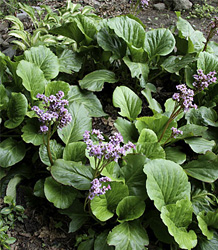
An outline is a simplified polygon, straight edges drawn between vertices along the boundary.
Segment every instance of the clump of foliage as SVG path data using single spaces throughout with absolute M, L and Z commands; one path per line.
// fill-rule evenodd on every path
M 204 3 L 202 4 L 194 4 L 193 7 L 192 11 L 190 12 L 188 17 L 186 18 L 212 18 L 212 14 L 213 15 L 218 13 L 218 8 L 211 5 L 207 3 L 207 0 L 204 0 Z
M 7 233 L 9 229 L 14 229 L 15 223 L 17 220 L 23 222 L 23 218 L 27 218 L 24 214 L 24 208 L 21 206 L 16 204 L 12 196 L 5 196 L 4 199 L 4 203 L 8 205 L 6 206 L 0 210 L 0 250 L 2 246 L 3 249 L 10 249 L 10 245 L 14 243 L 16 240 L 16 238 L 12 237 L 10 237 Z
M 178 19 L 174 31 L 164 28 L 146 31 L 140 20 L 132 15 L 127 15 L 106 19 L 93 14 L 92 9 L 67 2 L 67 7 L 54 14 L 44 5 L 44 15 L 37 19 L 30 6 L 22 5 L 34 21 L 36 28 L 32 35 L 24 30 L 22 24 L 13 16 L 6 17 L 14 23 L 10 34 L 20 39 L 14 42 L 19 47 L 21 55 L 13 58 L 0 54 L 1 136 L 4 140 L 0 144 L 0 192 L 3 197 L 9 189 L 15 197 L 16 186 L 24 180 L 31 189 L 34 196 L 46 199 L 54 205 L 60 213 L 70 217 L 69 231 L 76 234 L 74 245 L 79 249 L 145 249 L 149 247 L 165 249 L 213 249 L 218 243 L 217 227 L 218 223 L 217 181 L 218 177 L 217 161 L 218 147 L 217 129 L 218 125 L 217 101 L 218 44 L 210 40 L 217 31 L 216 20 L 211 23 L 209 33 L 206 39 L 201 31 L 196 30 L 177 13 Z M 118 116 L 114 123 L 117 132 L 109 136 L 92 127 L 92 118 L 108 117 L 104 110 L 104 100 L 100 98 L 106 94 L 114 108 L 119 110 Z M 157 88 L 160 83 L 171 93 L 163 100 L 159 98 Z

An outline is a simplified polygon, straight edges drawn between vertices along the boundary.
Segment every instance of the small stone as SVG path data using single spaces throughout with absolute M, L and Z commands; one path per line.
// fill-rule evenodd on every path
M 16 48 L 15 50 L 14 46 L 8 46 L 10 47 L 5 50 L 1 52 L 5 54 L 5 55 L 10 57 L 11 59 L 16 53 Z
M 154 4 L 153 7 L 155 10 L 164 10 L 166 7 L 164 3 L 156 3 L 158 4 Z
M 28 14 L 25 12 L 21 13 L 19 13 L 15 16 L 20 20 L 23 20 L 28 17 Z
M 191 8 L 192 7 L 192 3 L 188 0 L 174 0 L 175 5 L 174 10 L 187 10 Z
M 8 29 L 9 25 L 7 22 L 3 22 L 1 23 L 0 24 L 0 32 L 6 29 Z

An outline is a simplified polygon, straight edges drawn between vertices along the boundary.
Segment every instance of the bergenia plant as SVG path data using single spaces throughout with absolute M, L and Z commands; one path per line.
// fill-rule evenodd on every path
M 45 143 L 47 148 L 48 155 L 51 165 L 53 165 L 53 161 L 51 155 L 50 147 L 50 143 L 49 143 L 52 135 L 54 134 L 57 129 L 61 129 L 66 126 L 71 122 L 72 118 L 71 114 L 68 111 L 68 110 L 64 107 L 68 105 L 68 101 L 65 99 L 61 99 L 65 96 L 63 91 L 59 91 L 56 95 L 51 95 L 48 97 L 43 94 L 37 94 L 37 98 L 42 101 L 44 105 L 42 110 L 37 106 L 33 106 L 31 110 L 35 111 L 38 117 L 41 124 L 40 128 L 40 132 L 47 135 L 47 142 Z
M 169 118 L 168 122 L 167 122 L 163 131 L 159 139 L 159 143 L 160 142 L 168 127 L 171 122 L 182 112 L 187 112 L 192 108 L 197 109 L 197 105 L 193 103 L 194 99 L 194 96 L 198 93 L 204 90 L 211 84 L 215 83 L 218 80 L 215 76 L 216 72 L 214 71 L 208 73 L 207 75 L 203 73 L 203 70 L 199 69 L 198 68 L 197 72 L 198 73 L 192 76 L 195 80 L 193 83 L 194 90 L 187 88 L 186 84 L 181 84 L 176 86 L 178 92 L 174 93 L 172 97 L 172 98 L 175 102 L 175 106 L 173 111 Z M 172 132 L 171 136 L 169 139 L 168 137 L 167 141 L 163 143 L 166 144 L 169 140 L 171 138 L 175 138 L 177 135 L 182 134 L 182 131 L 175 129 L 177 128 L 171 127 Z

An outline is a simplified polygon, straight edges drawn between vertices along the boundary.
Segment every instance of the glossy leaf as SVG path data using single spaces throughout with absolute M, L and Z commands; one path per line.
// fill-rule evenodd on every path
M 55 95 L 59 92 L 57 91 L 62 91 L 64 92 L 64 96 L 63 99 L 66 99 L 67 94 L 70 89 L 70 87 L 68 83 L 63 81 L 52 81 L 48 83 L 45 88 L 45 94 L 46 96 Z
M 169 160 L 170 160 L 178 164 L 183 164 L 186 160 L 186 154 L 183 152 L 182 152 L 180 147 L 167 147 L 166 149 L 165 147 L 166 159 Z
M 130 195 L 139 196 L 144 200 L 147 196 L 145 184 L 146 180 L 146 176 L 143 173 L 143 169 L 144 165 L 146 162 L 146 157 L 142 155 L 128 155 L 124 158 L 127 164 L 123 167 L 121 168 L 120 172 L 121 176 L 125 178 L 125 183 L 128 187 Z
M 48 48 L 45 46 L 41 45 L 37 47 L 32 47 L 24 52 L 25 59 L 30 62 L 35 64 L 36 65 L 43 71 L 44 75 L 44 77 L 48 80 L 55 78 L 58 75 L 59 71 L 59 62 L 57 56 Z
M 8 110 L 7 108 L 8 118 L 9 118 L 4 124 L 5 127 L 11 129 L 15 128 L 21 124 L 22 123 L 27 112 L 28 104 L 26 97 L 21 93 L 18 93 L 12 92 L 11 97 L 8 104 Z
M 107 239 L 107 243 L 110 245 L 114 245 L 116 248 L 116 250 L 128 250 L 132 249 L 137 250 L 145 249 L 145 245 L 149 245 L 149 240 L 146 232 L 144 228 L 140 225 L 139 221 L 135 221 L 122 223 L 114 227 L 110 233 L 108 235 Z
M 147 163 L 144 167 L 144 171 L 147 176 L 146 186 L 148 195 L 150 199 L 154 201 L 154 204 L 159 211 L 162 207 L 166 205 L 176 203 L 176 201 L 183 199 L 190 199 L 190 183 L 188 182 L 188 178 L 183 169 L 177 164 L 171 161 L 162 159 L 155 159 L 157 160 L 152 160 Z
M 137 116 L 141 113 L 142 106 L 142 102 L 140 98 L 130 89 L 129 88 L 124 86 L 119 86 L 121 87 L 116 87 L 113 94 L 113 105 L 116 107 L 120 108 L 122 110 L 118 113 L 122 116 L 126 117 L 130 120 L 135 120 Z
M 21 61 L 20 61 L 17 67 L 17 75 L 21 77 L 23 86 L 30 92 L 33 99 L 36 99 L 36 95 L 39 93 L 43 93 L 47 82 L 44 76 L 44 74 L 42 70 L 36 65 L 33 63 L 23 60 Z
M 199 155 L 197 160 L 194 160 L 189 162 L 183 166 L 188 175 L 192 176 L 192 177 L 204 182 L 208 182 L 211 183 L 217 180 L 218 178 L 218 156 L 211 152 L 206 152 L 206 154 L 204 155 Z
M 106 115 L 107 114 L 103 111 L 101 103 L 97 97 L 92 92 L 84 90 L 82 90 L 77 86 L 70 86 L 70 90 L 68 94 L 68 98 L 67 98 L 69 102 L 70 103 L 75 101 L 84 105 L 88 112 L 91 117 L 101 117 Z
M 63 209 L 67 208 L 72 204 L 75 199 L 77 195 L 77 192 L 73 187 L 65 186 L 57 182 L 51 177 L 47 177 L 45 181 L 44 188 L 45 195 L 48 200 L 49 201 L 53 203 L 55 207 Z
M 62 158 L 63 152 L 64 147 L 55 140 L 50 140 L 50 148 L 52 160 L 55 161 L 57 159 L 58 159 Z M 39 155 L 41 160 L 45 165 L 50 166 L 51 164 L 48 155 L 47 148 L 45 144 L 42 144 L 39 149 Z
M 193 210 L 191 202 L 187 200 L 179 200 L 175 203 L 177 204 L 173 204 L 167 205 L 162 207 L 161 212 L 161 219 L 162 219 L 164 223 L 168 228 L 169 233 L 173 236 L 175 240 L 179 245 L 179 247 L 183 249 L 187 249 L 191 250 L 193 248 L 197 245 L 197 236 L 193 230 L 187 231 L 187 227 L 188 227 L 192 220 L 192 212 Z
M 107 242 L 108 230 L 105 231 L 99 234 L 96 238 L 94 245 L 94 249 L 97 250 L 111 250 L 115 248 L 113 247 L 108 245 Z
M 35 118 L 27 120 L 26 125 L 24 125 L 21 131 L 23 132 L 22 136 L 21 136 L 24 142 L 28 143 L 32 143 L 33 145 L 38 146 L 42 144 L 43 144 L 43 137 L 44 135 L 39 133 L 39 129 L 40 125 L 39 124 L 38 119 Z
M 14 165 L 19 162 L 25 157 L 26 151 L 24 143 L 21 141 L 19 142 L 11 138 L 7 138 L 7 139 L 1 142 L 0 145 L 0 156 L 1 154 L 0 161 L 0 165 L 2 168 L 6 168 Z
M 142 198 L 135 196 L 126 196 L 128 197 L 124 197 L 119 203 L 116 209 L 116 213 L 118 216 L 118 221 L 121 222 L 134 220 L 140 217 L 141 217 L 145 210 L 145 204 L 143 200 L 140 199 Z
M 114 125 L 121 134 L 123 138 L 124 142 L 125 143 L 129 142 L 127 141 L 136 142 L 138 138 L 138 132 L 134 124 L 135 123 L 130 122 L 124 118 L 118 117 L 114 124 Z
M 150 58 L 152 58 L 156 56 L 164 56 L 169 54 L 170 53 L 171 53 L 175 46 L 175 40 L 170 30 L 163 28 L 159 28 L 161 29 L 155 29 L 147 32 L 146 34 L 145 45 L 144 44 L 145 48 Z
M 88 190 L 92 184 L 90 183 L 93 179 L 94 170 L 89 166 L 85 166 L 80 163 L 70 161 L 66 161 L 62 159 L 59 159 L 54 162 L 54 164 L 51 168 L 51 173 L 54 179 L 60 183 L 64 184 L 62 185 L 67 185 L 75 187 L 76 189 L 83 190 Z
M 185 139 L 185 141 L 191 148 L 195 153 L 204 154 L 208 151 L 212 151 L 212 149 L 215 145 L 215 142 L 212 140 L 210 141 L 200 137 L 193 137 Z
M 206 74 L 207 74 L 212 71 L 216 71 L 217 73 L 218 69 L 218 61 L 217 57 L 214 56 L 214 55 L 207 52 L 201 52 L 199 55 L 197 62 L 197 65 L 198 69 L 202 69 L 205 75 Z
M 92 72 L 88 74 L 81 80 L 79 80 L 79 85 L 80 85 L 82 89 L 86 89 L 90 91 L 100 91 L 103 89 L 104 85 L 104 83 L 114 83 L 118 81 L 118 80 L 116 77 L 114 72 L 107 70 L 103 70 L 97 70 Z
M 59 128 L 58 133 L 58 134 L 62 141 L 66 144 L 83 139 L 83 135 L 85 131 L 85 130 L 89 130 L 90 132 L 92 124 L 91 123 L 91 118 L 89 118 L 88 112 L 82 104 L 78 104 L 77 102 L 74 102 L 69 105 L 69 112 L 71 113 L 72 117 L 72 121 L 66 126 L 61 130 Z
M 79 162 L 80 161 L 85 162 L 86 160 L 85 151 L 87 146 L 86 145 L 84 142 L 73 142 L 68 144 L 67 144 L 65 148 L 64 147 L 63 158 L 64 160 L 69 161 Z

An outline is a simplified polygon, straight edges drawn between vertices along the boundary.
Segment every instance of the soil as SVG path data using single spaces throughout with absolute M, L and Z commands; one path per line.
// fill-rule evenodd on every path
M 15 227 L 9 231 L 9 234 L 18 240 L 11 246 L 11 250 L 39 250 L 43 249 L 50 250 L 71 250 L 76 249 L 74 246 L 76 241 L 75 238 L 75 234 L 67 233 L 69 220 L 66 216 L 60 215 L 54 207 L 50 203 L 45 201 L 45 199 L 41 200 L 34 200 L 32 196 L 27 196 L 28 191 L 20 187 L 18 190 L 17 204 L 20 204 L 26 208 L 25 213 L 27 217 L 23 223 L 19 222 L 16 222 Z M 147 30 L 154 28 L 167 27 L 172 27 L 175 25 L 177 18 L 175 12 L 167 9 L 159 11 L 154 9 L 151 2 L 148 8 L 140 12 L 138 16 L 145 25 Z M 129 12 L 130 5 L 127 0 L 101 0 L 97 1 L 93 0 L 86 0 L 82 1 L 76 0 L 72 3 L 79 3 L 83 5 L 90 5 L 96 8 L 98 14 L 99 14 L 103 17 L 110 17 L 123 14 Z M 106 133 L 110 132 L 114 129 L 113 124 L 116 117 L 112 115 L 108 118 L 98 119 L 93 119 L 93 125 Z M 205 18 L 199 19 L 193 18 L 188 20 L 192 24 L 194 28 L 203 32 L 207 36 L 207 27 L 210 21 L 211 20 Z M 53 9 L 61 7 L 67 1 L 61 1 L 45 0 L 42 4 L 50 5 Z M 7 34 L 9 29 L 8 25 L 0 29 L 0 37 L 7 41 L 8 37 Z M 218 7 L 217 0 L 206 1 L 213 6 Z M 107 106 L 105 112 L 112 113 L 110 105 Z M 182 17 L 186 17 L 190 14 L 187 12 L 182 12 Z M 41 5 L 40 1 L 37 2 L 39 3 L 33 2 L 34 5 Z M 0 20 L 0 24 L 2 24 L 4 20 Z M 1 51 L 6 48 L 1 47 Z M 217 40 L 216 36 L 213 40 Z

